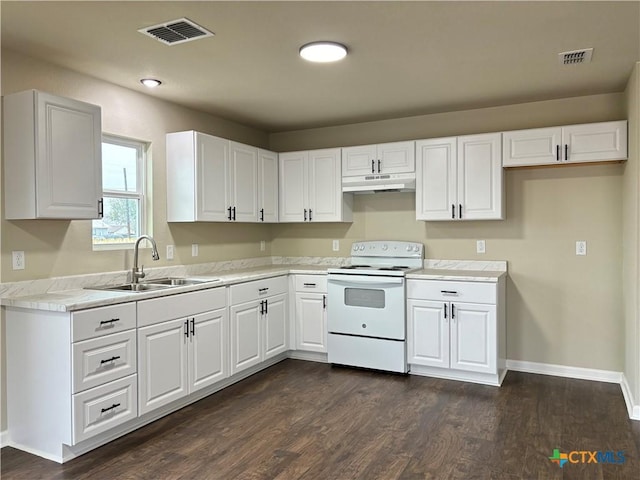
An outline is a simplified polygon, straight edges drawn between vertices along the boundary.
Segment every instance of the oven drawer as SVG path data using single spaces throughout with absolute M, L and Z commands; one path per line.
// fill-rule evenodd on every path
M 230 304 L 235 305 L 274 295 L 286 293 L 288 290 L 288 283 L 287 276 L 279 276 L 279 277 L 257 280 L 230 286 Z
M 73 392 L 75 393 L 136 373 L 136 329 L 80 342 L 73 343 Z
M 493 304 L 497 302 L 497 283 L 471 282 L 444 281 L 436 280 L 416 280 L 412 279 L 407 281 L 407 298 L 450 302 L 465 302 L 470 303 Z
M 327 279 L 326 275 L 295 275 L 295 290 L 298 292 L 306 292 L 327 293 Z
M 106 431 L 137 417 L 137 375 L 135 374 L 98 387 L 73 395 L 73 440 L 75 444 Z
M 72 312 L 72 341 L 75 342 L 132 329 L 136 327 L 136 302 L 121 304 Z

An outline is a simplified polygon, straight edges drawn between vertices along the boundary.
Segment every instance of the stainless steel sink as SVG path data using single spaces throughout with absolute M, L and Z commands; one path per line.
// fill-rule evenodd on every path
M 185 278 L 179 277 L 166 277 L 168 278 L 152 279 L 148 280 L 142 283 L 147 284 L 170 286 L 181 286 L 194 285 L 219 281 L 219 279 L 210 279 L 212 280 L 204 279 Z
M 137 283 L 131 283 L 129 284 L 125 284 L 113 286 L 103 286 L 87 287 L 87 289 L 100 290 L 122 291 L 139 292 L 158 290 L 166 289 L 171 287 L 168 285 L 155 284 Z
M 159 290 L 169 289 L 173 287 L 196 285 L 219 282 L 221 280 L 217 278 L 207 279 L 202 279 L 178 277 L 164 277 L 166 278 L 152 279 L 144 282 L 123 284 L 114 286 L 112 285 L 85 287 L 85 289 L 94 290 L 122 291 L 135 292 L 141 292 Z

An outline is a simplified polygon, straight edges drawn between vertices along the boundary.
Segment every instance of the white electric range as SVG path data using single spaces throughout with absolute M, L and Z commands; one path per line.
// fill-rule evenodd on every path
M 403 373 L 407 373 L 406 341 L 405 274 L 423 267 L 424 247 L 421 243 L 392 241 L 354 242 L 351 251 L 351 266 L 328 269 L 328 361 L 333 364 L 352 366 Z

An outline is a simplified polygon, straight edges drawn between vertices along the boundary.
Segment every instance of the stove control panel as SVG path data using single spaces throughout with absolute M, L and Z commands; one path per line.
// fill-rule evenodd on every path
M 424 245 L 420 243 L 395 241 L 365 241 L 361 242 L 354 242 L 351 251 L 352 256 L 383 257 L 406 258 L 424 258 Z

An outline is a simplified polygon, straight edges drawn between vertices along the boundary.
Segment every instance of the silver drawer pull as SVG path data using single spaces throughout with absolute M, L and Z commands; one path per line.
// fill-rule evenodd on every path
M 441 290 L 441 293 L 444 295 L 458 295 L 458 293 L 457 291 Z
M 315 283 L 305 283 L 302 285 L 306 288 L 314 288 L 318 285 Z
M 100 361 L 101 365 L 107 363 L 109 363 L 121 358 L 120 356 L 114 356 L 109 359 L 104 359 Z

